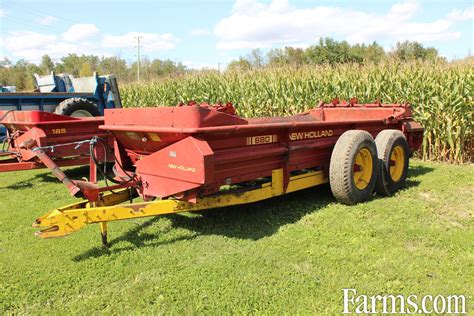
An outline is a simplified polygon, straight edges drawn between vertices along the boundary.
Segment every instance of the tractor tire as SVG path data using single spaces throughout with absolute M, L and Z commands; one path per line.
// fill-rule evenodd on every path
M 398 130 L 382 130 L 377 136 L 375 140 L 378 154 L 379 166 L 379 170 L 375 189 L 377 193 L 384 195 L 392 195 L 404 186 L 406 181 L 409 163 L 409 149 L 407 141 L 404 134 Z
M 329 179 L 331 190 L 338 202 L 349 205 L 353 205 L 368 200 L 372 193 L 376 184 L 378 168 L 377 151 L 375 142 L 373 138 L 368 132 L 360 130 L 349 130 L 342 134 L 336 143 L 331 156 L 329 172 Z
M 63 101 L 57 106 L 54 112 L 56 114 L 75 117 L 88 117 L 99 116 L 101 115 L 99 111 L 94 103 L 86 99 L 80 98 L 71 98 Z

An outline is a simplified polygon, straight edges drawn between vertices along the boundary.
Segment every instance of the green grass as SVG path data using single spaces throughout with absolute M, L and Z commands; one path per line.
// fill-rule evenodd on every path
M 101 250 L 98 225 L 92 225 L 66 238 L 41 241 L 34 236 L 31 224 L 35 218 L 51 209 L 74 201 L 63 187 L 46 170 L 2 174 L 0 186 L 0 313 L 58 313 L 62 314 L 92 312 L 123 313 L 218 313 L 223 311 L 237 313 L 342 313 L 342 288 L 355 288 L 359 294 L 468 294 L 468 306 L 472 311 L 474 275 L 474 229 L 473 220 L 474 166 L 447 165 L 414 161 L 411 166 L 407 188 L 391 198 L 376 198 L 366 203 L 351 207 L 337 204 L 325 186 L 247 206 L 208 211 L 203 214 L 187 214 L 118 222 L 109 224 L 111 244 L 110 251 Z M 80 177 L 87 173 L 86 168 L 69 169 L 71 176 Z

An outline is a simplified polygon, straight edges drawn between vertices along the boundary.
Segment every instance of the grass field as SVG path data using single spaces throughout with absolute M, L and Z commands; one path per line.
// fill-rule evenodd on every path
M 0 313 L 35 313 L 81 314 L 85 312 L 130 313 L 220 313 L 224 311 L 236 313 L 326 313 L 333 314 L 342 312 L 342 288 L 354 288 L 365 294 L 468 294 L 468 308 L 472 311 L 474 284 L 474 225 L 473 221 L 474 169 L 472 165 L 448 165 L 413 161 L 410 170 L 407 188 L 391 198 L 375 198 L 366 203 L 351 207 L 337 204 L 326 186 L 247 206 L 215 210 L 200 214 L 187 214 L 120 222 L 110 224 L 111 249 L 107 251 L 101 249 L 97 224 L 63 239 L 41 240 L 34 237 L 31 224 L 35 218 L 51 209 L 71 202 L 66 189 L 46 170 L 4 174 L 0 184 Z M 75 178 L 87 175 L 87 169 L 78 168 L 67 171 Z

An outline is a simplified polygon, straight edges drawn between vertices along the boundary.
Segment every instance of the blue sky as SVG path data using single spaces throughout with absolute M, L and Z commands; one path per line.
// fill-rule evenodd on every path
M 261 48 L 264 52 L 275 47 L 293 46 L 306 47 L 317 41 L 320 36 L 328 36 L 353 43 L 378 41 L 387 51 L 391 49 L 398 40 L 418 40 L 426 46 L 433 46 L 450 59 L 463 57 L 474 52 L 474 7 L 472 1 L 295 1 L 288 0 L 186 1 L 149 1 L 97 0 L 41 1 L 1 0 L 0 5 L 0 58 L 7 57 L 13 61 L 23 58 L 37 63 L 43 54 L 49 54 L 55 60 L 69 53 L 120 56 L 130 62 L 136 58 L 136 36 L 141 36 L 143 48 L 142 55 L 151 59 L 157 58 L 181 61 L 192 68 L 225 66 L 229 61 L 247 53 L 254 48 Z

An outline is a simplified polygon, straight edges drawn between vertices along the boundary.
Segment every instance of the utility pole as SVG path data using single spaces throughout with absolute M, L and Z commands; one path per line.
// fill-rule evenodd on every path
M 140 44 L 140 39 L 143 37 L 139 35 L 136 36 L 137 42 L 137 75 L 137 80 L 139 83 L 140 79 L 140 49 L 142 46 Z

